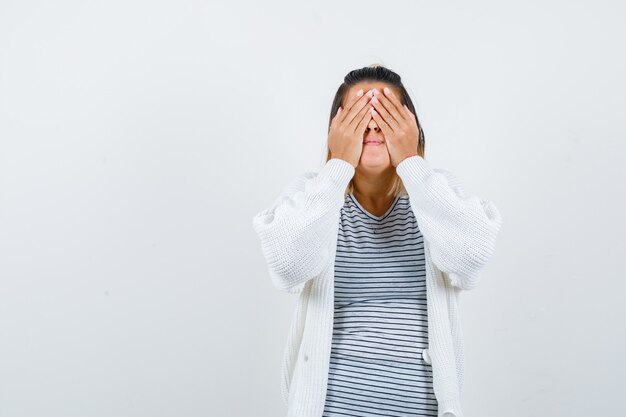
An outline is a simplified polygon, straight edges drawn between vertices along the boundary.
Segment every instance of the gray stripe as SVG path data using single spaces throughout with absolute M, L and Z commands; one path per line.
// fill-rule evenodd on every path
M 422 359 L 422 351 L 428 347 L 428 331 L 423 238 L 417 224 L 407 195 L 398 197 L 383 216 L 375 216 L 365 210 L 353 195 L 347 195 L 341 213 L 335 263 L 335 297 L 334 324 L 327 394 L 323 416 L 437 416 L 437 404 L 432 385 L 432 367 Z

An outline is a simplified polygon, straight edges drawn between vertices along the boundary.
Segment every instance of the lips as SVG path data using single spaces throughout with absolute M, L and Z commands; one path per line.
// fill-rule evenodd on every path
M 371 144 L 369 143 L 381 144 L 382 142 L 383 141 L 369 140 L 368 141 L 364 141 L 363 144 Z

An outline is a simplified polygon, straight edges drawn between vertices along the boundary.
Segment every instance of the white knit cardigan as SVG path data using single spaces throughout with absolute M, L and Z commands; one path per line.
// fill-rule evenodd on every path
M 288 409 L 287 417 L 322 417 L 325 402 L 334 316 L 334 265 L 341 208 L 345 201 L 346 188 L 355 171 L 354 167 L 345 160 L 333 158 L 327 161 L 319 172 L 305 172 L 292 180 L 272 206 L 254 215 L 252 224 L 260 240 L 272 283 L 280 290 L 299 295 L 283 356 L 281 375 L 281 395 Z M 461 290 L 473 289 L 479 280 L 481 269 L 492 256 L 501 222 L 501 215 L 493 202 L 466 194 L 459 180 L 449 171 L 432 167 L 420 156 L 411 156 L 400 162 L 395 170 L 403 182 L 424 241 L 426 268 L 428 326 L 428 348 L 424 353 L 424 360 L 433 365 L 433 387 L 438 403 L 439 417 L 462 417 L 461 398 L 464 364 L 463 338 L 458 313 L 458 296 Z

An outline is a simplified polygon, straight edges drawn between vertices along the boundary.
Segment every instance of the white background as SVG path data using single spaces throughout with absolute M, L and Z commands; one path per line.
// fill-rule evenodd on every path
M 142 1 L 0 1 L 0 417 L 277 416 L 286 414 L 279 393 L 279 368 L 295 298 L 272 287 L 250 218 L 271 203 L 290 178 L 305 170 L 319 170 L 324 159 L 327 126 L 332 98 L 347 71 L 380 62 L 399 73 L 413 99 L 426 135 L 426 157 L 432 165 L 453 171 L 471 192 L 496 203 L 504 220 L 495 254 L 476 289 L 462 294 L 461 311 L 466 347 L 466 375 L 463 402 L 466 417 L 621 415 L 626 369 L 624 238 L 626 67 L 625 5 L 617 1 L 434 2 L 418 1 L 273 2 Z

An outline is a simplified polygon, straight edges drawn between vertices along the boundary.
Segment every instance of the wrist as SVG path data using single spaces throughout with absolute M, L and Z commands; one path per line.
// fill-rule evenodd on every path
M 407 155 L 399 159 L 395 166 L 396 168 L 401 163 L 407 159 L 411 157 L 418 156 L 420 155 L 416 152 L 413 153 L 407 154 Z

